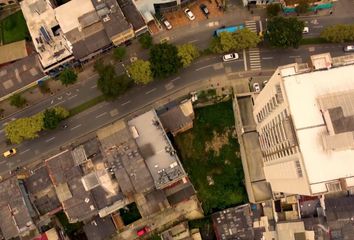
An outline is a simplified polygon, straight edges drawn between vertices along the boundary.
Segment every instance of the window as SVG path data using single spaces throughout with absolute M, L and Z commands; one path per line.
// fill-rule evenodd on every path
M 303 175 L 300 163 L 297 159 L 297 161 L 295 161 L 295 165 L 298 177 L 301 178 L 303 177 Z
M 341 186 L 339 182 L 330 182 L 332 183 L 327 183 L 326 186 L 328 191 L 330 192 L 334 192 L 341 191 Z

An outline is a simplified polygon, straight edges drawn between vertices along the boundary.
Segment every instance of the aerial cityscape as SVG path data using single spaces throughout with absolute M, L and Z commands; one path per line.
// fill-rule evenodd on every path
M 0 0 L 0 177 L 0 240 L 330 240 L 354 240 L 354 2 L 349 0 L 61 0 Z

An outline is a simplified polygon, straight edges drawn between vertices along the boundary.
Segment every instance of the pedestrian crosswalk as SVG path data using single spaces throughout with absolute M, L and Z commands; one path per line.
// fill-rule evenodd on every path
M 250 66 L 250 70 L 261 70 L 261 63 L 260 50 L 257 48 L 252 48 L 250 49 L 249 50 L 249 58 Z
M 245 24 L 246 28 L 250 29 L 251 31 L 257 33 L 257 26 L 256 21 L 252 20 L 248 20 L 250 21 L 245 21 Z

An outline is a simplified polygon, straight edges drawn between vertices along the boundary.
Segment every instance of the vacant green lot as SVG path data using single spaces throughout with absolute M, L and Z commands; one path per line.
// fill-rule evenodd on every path
M 2 21 L 0 23 L 1 37 L 3 41 L 3 44 L 6 44 L 18 41 L 23 40 L 29 37 L 29 35 L 26 23 L 22 13 L 22 11 L 19 11 L 15 13 L 6 18 Z
M 198 193 L 199 199 L 202 203 L 203 208 L 206 214 L 234 205 L 242 203 L 247 201 L 247 199 L 243 183 L 244 178 L 241 160 L 239 156 L 239 145 L 235 137 L 234 126 L 234 117 L 232 107 L 232 102 L 228 101 L 195 110 L 196 116 L 193 129 L 175 137 L 175 142 L 185 169 L 188 173 Z

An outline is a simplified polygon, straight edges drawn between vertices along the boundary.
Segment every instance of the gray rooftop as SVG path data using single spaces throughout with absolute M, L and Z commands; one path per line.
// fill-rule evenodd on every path
M 31 176 L 25 180 L 25 185 L 31 200 L 41 215 L 43 215 L 52 211 L 59 210 L 61 205 L 56 195 L 54 187 L 50 179 L 49 175 L 45 166 L 44 166 L 35 170 Z
M 140 13 L 137 9 L 136 7 L 131 0 L 117 0 L 118 3 L 125 17 L 127 18 L 128 22 L 132 24 L 133 26 L 134 31 L 138 34 L 142 32 L 147 31 L 148 29 L 143 18 L 142 17 Z
M 97 209 L 92 196 L 91 193 L 86 191 L 81 180 L 82 176 L 82 171 L 79 166 L 76 166 L 73 159 L 70 151 L 67 151 L 51 159 L 46 161 L 47 169 L 48 167 L 49 174 L 56 189 L 58 196 L 62 203 L 63 208 L 71 222 L 81 221 L 97 214 Z
M 253 220 L 251 216 L 252 214 L 249 203 L 244 205 L 240 206 L 223 210 L 216 213 L 212 214 L 212 218 L 215 232 L 217 239 L 224 240 L 233 240 L 239 238 L 243 240 L 254 240 L 255 238 L 253 226 Z
M 3 235 L 6 239 L 16 238 L 20 234 L 29 230 L 34 226 L 19 187 L 19 184 L 16 177 L 12 177 L 0 183 L 0 228 Z
M 186 174 L 181 164 L 176 152 L 170 142 L 154 109 L 139 116 L 134 118 L 128 122 L 129 127 L 134 138 L 137 144 L 154 180 L 156 188 L 160 189 L 170 185 L 182 179 Z
M 91 221 L 84 225 L 84 230 L 88 240 L 103 240 L 107 239 L 116 232 L 116 229 L 110 216 L 102 218 L 101 218 L 97 216 Z
M 104 154 L 108 163 L 109 171 L 113 173 L 117 179 L 118 182 L 121 189 L 125 195 L 149 191 L 154 187 L 153 179 L 138 149 L 136 144 L 131 135 L 126 125 L 122 120 L 102 129 L 97 132 L 98 139 L 100 140 Z
M 10 94 L 17 90 L 18 90 L 41 79 L 45 76 L 42 71 L 40 65 L 38 61 L 36 55 L 31 55 L 11 64 L 4 66 L 0 68 L 0 99 L 5 96 Z

